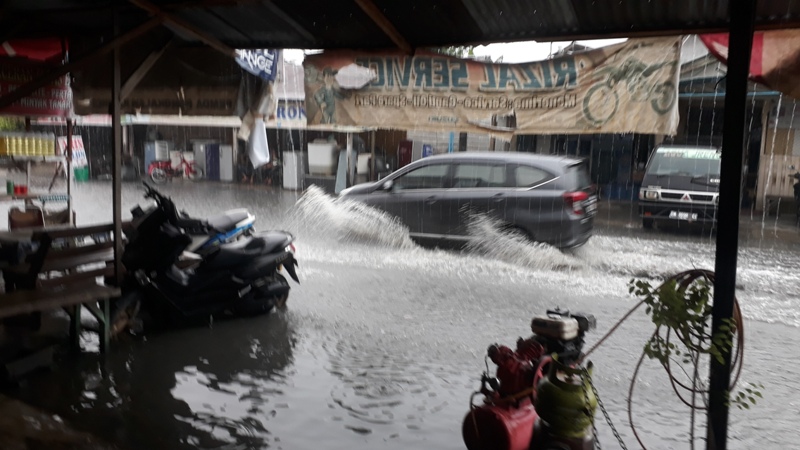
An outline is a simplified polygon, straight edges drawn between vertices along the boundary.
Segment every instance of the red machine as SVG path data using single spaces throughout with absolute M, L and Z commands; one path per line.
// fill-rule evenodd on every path
M 538 449 L 581 450 L 594 447 L 594 439 L 591 430 L 595 402 L 594 395 L 585 395 L 581 369 L 569 368 L 581 358 L 585 332 L 595 326 L 594 316 L 549 310 L 546 317 L 535 317 L 532 322 L 533 335 L 526 339 L 519 338 L 514 349 L 494 344 L 488 348 L 487 357 L 497 365 L 495 378 L 487 372 L 482 375 L 480 394 L 484 395 L 483 404 L 473 406 L 463 421 L 462 434 L 468 450 L 534 450 Z M 591 411 L 591 416 L 586 416 L 586 410 Z

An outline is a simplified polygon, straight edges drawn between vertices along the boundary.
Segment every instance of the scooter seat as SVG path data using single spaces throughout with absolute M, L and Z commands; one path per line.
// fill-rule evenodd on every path
M 266 231 L 258 234 L 250 238 L 240 239 L 234 242 L 221 245 L 218 248 L 209 258 L 209 264 L 214 267 L 230 267 L 243 265 L 252 263 L 253 258 L 263 255 L 267 255 L 271 253 L 276 253 L 280 251 L 291 242 L 292 238 L 291 234 L 281 231 Z
M 235 209 L 207 219 L 209 226 L 221 232 L 228 232 L 234 230 L 238 223 L 248 218 L 249 214 L 247 209 Z

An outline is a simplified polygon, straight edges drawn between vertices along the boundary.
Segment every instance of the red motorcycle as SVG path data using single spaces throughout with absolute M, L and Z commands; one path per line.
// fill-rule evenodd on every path
M 148 168 L 148 175 L 153 182 L 157 184 L 161 184 L 175 177 L 184 177 L 194 181 L 203 177 L 203 170 L 196 166 L 195 162 L 187 160 L 181 152 L 180 157 L 180 161 L 177 166 L 173 166 L 171 160 L 161 161 L 155 161 L 151 162 Z

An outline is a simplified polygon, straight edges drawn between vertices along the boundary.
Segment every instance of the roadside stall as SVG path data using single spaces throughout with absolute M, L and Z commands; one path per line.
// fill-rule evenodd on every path
M 10 130 L 0 132 L 0 167 L 4 173 L 5 191 L 0 197 L 3 204 L 9 205 L 7 230 L 0 232 L 0 269 L 3 275 L 3 285 L 0 294 L 0 319 L 4 333 L 0 343 L 0 371 L 5 378 L 12 380 L 34 369 L 51 363 L 56 346 L 52 340 L 36 333 L 42 325 L 42 313 L 64 309 L 70 317 L 69 329 L 73 344 L 80 345 L 81 312 L 83 306 L 96 318 L 100 349 L 104 351 L 109 343 L 109 300 L 119 295 L 119 289 L 105 285 L 105 277 L 114 273 L 114 264 L 109 237 L 113 226 L 75 227 L 75 215 L 72 207 L 73 157 L 85 162 L 85 153 L 73 144 L 82 142 L 71 134 L 72 98 L 69 77 L 65 74 L 8 106 L 0 108 L 0 116 L 11 117 L 3 122 Z M 5 54 L 0 55 L 0 92 L 11 92 L 61 63 L 67 50 L 60 40 L 7 41 L 3 46 Z M 30 132 L 31 118 L 59 117 L 68 119 L 67 136 Z
M 0 109 L 0 116 L 7 117 L 4 123 L 8 129 L 0 131 L 0 166 L 4 180 L 5 190 L 0 200 L 9 206 L 8 217 L 8 229 L 53 225 L 75 225 L 70 194 L 72 183 L 71 159 L 67 156 L 71 151 L 71 145 L 66 145 L 66 136 L 61 139 L 62 146 L 57 146 L 56 135 L 49 133 L 30 132 L 30 118 L 49 117 L 71 117 L 72 99 L 68 77 L 64 76 L 38 90 L 28 97 L 8 107 Z M 4 69 L 0 74 L 0 91 L 10 91 L 25 83 L 60 60 L 63 50 L 59 39 L 13 41 L 5 43 L 0 62 Z

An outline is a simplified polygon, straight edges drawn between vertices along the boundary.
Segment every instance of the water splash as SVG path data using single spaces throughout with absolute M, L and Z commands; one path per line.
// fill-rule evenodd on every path
M 310 186 L 295 205 L 299 216 L 303 222 L 303 228 L 316 234 L 321 234 L 349 241 L 361 242 L 397 248 L 412 248 L 416 246 L 410 239 L 408 229 L 396 218 L 382 211 L 368 206 L 363 203 L 330 196 L 317 186 Z
M 555 247 L 542 243 L 533 242 L 526 236 L 513 230 L 504 229 L 499 221 L 484 214 L 470 214 L 468 221 L 468 233 L 471 238 L 466 247 L 469 252 L 480 254 L 484 256 L 527 268 L 551 270 L 569 270 L 581 268 L 583 264 L 579 261 L 563 253 Z

